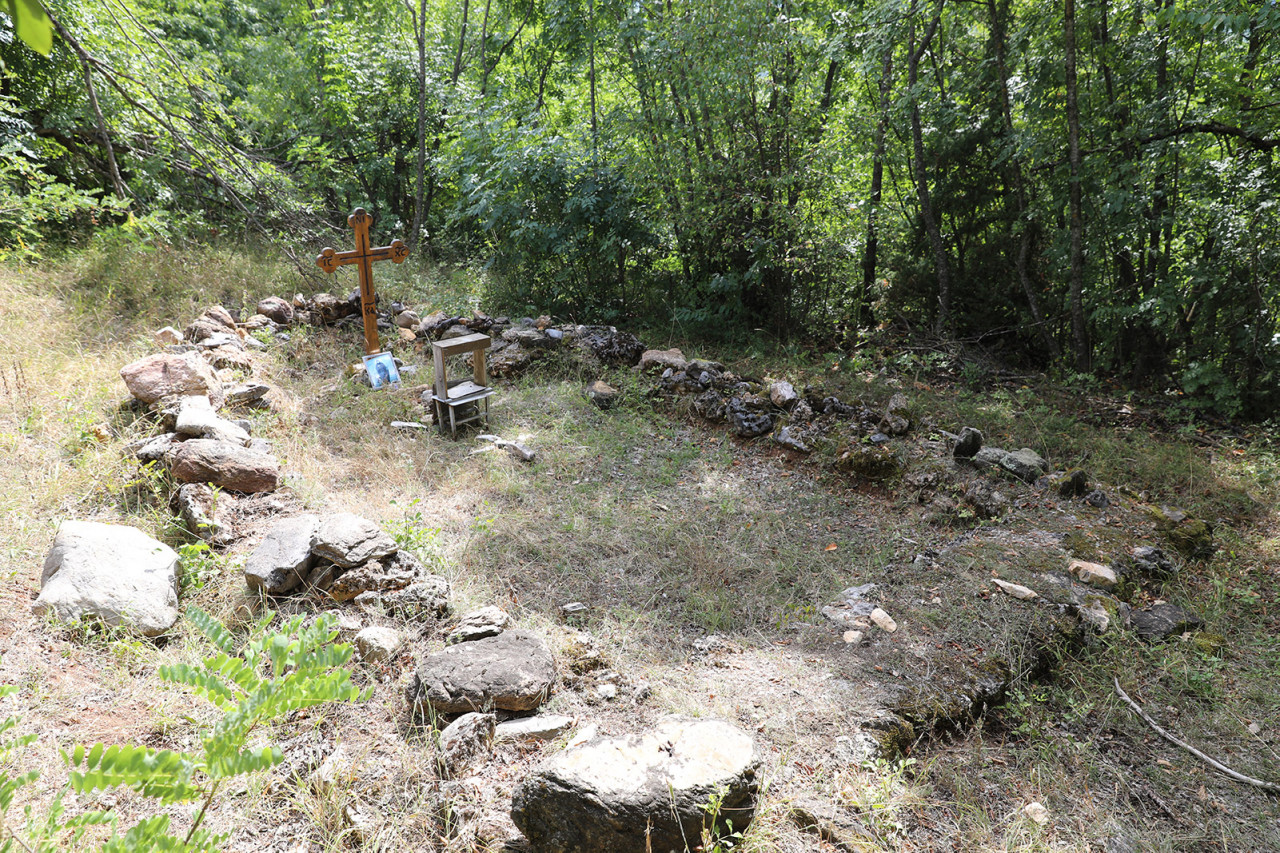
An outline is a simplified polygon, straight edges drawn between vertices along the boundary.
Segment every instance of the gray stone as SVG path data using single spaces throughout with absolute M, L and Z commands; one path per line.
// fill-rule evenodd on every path
M 393 554 L 378 560 L 372 560 L 362 565 L 344 572 L 335 580 L 329 591 L 332 598 L 340 601 L 354 599 L 366 592 L 388 592 L 404 589 L 427 573 L 418 559 L 407 551 L 398 551 Z
M 201 396 L 189 396 L 183 398 L 179 404 L 175 422 L 175 430 L 179 435 L 230 442 L 244 446 L 248 444 L 250 439 L 248 432 L 236 424 L 218 416 L 207 397 Z
M 177 578 L 179 557 L 172 549 L 133 527 L 85 521 L 66 521 L 60 525 L 44 564 L 41 579 L 41 591 L 31 608 L 36 615 L 51 615 L 62 621 L 74 621 L 86 616 L 99 618 L 108 626 L 123 626 L 135 629 L 147 636 L 158 636 L 171 628 L 178 618 Z
M 226 404 L 230 406 L 251 406 L 258 405 L 270 390 L 268 385 L 261 383 L 246 383 L 226 388 Z
M 1032 482 L 1049 471 L 1049 465 L 1039 454 L 1028 448 L 1023 448 L 1019 450 L 1007 453 L 999 463 L 1003 468 L 1026 482 Z
M 494 708 L 513 711 L 529 711 L 537 708 L 545 701 L 555 682 L 556 672 L 553 658 L 545 643 L 535 635 L 522 629 L 509 629 L 496 636 L 452 645 L 427 657 L 417 671 L 409 692 L 410 703 L 428 705 L 437 713 L 457 713 Z
M 256 313 L 282 325 L 287 325 L 294 320 L 294 306 L 287 301 L 277 296 L 269 296 L 260 300 L 256 305 Z
M 585 390 L 586 395 L 596 407 L 602 410 L 610 409 L 616 402 L 619 396 L 619 391 L 615 388 L 602 380 L 594 380 Z
M 166 326 L 156 331 L 153 335 L 154 340 L 161 345 L 177 345 L 182 343 L 182 332 L 171 326 Z
M 706 807 L 713 797 L 720 797 L 719 822 L 732 821 L 735 832 L 747 828 L 754 814 L 760 761 L 752 736 L 733 726 L 719 721 L 666 718 L 646 733 L 616 738 L 597 737 L 567 749 L 542 764 L 513 793 L 512 818 L 537 851 L 567 853 L 675 853 L 696 842 L 711 820 Z
M 403 633 L 393 628 L 382 626 L 372 626 L 359 630 L 354 639 L 354 644 L 363 661 L 374 663 L 386 662 L 396 657 L 407 641 Z
M 162 461 L 177 437 L 176 433 L 168 432 L 152 438 L 142 440 L 134 443 L 129 446 L 137 460 L 144 463 Z
M 812 834 L 842 850 L 855 851 L 879 846 L 876 836 L 858 821 L 850 817 L 833 803 L 825 802 L 810 794 L 801 794 L 790 803 L 791 819 L 799 829 Z
M 440 732 L 439 745 L 441 759 L 448 776 L 455 778 L 464 776 L 487 757 L 492 748 L 496 720 L 493 714 L 487 713 L 470 712 L 462 715 Z
M 162 353 L 145 357 L 129 364 L 120 370 L 120 374 L 131 395 L 148 405 L 170 395 L 201 395 L 209 397 L 214 407 L 219 407 L 225 399 L 222 384 L 211 366 L 198 353 Z
M 195 482 L 208 483 L 224 489 L 247 493 L 273 491 L 279 485 L 279 466 L 275 457 L 233 443 L 208 439 L 194 439 L 173 444 L 164 457 L 174 478 L 180 482 L 189 483 Z
M 303 514 L 276 522 L 249 556 L 244 567 L 245 578 L 249 588 L 273 595 L 285 594 L 298 586 L 312 567 L 311 542 L 321 520 L 317 514 Z
M 782 380 L 773 383 L 769 389 L 769 397 L 771 402 L 779 408 L 789 410 L 798 402 L 799 396 L 790 382 Z
M 537 715 L 514 719 L 498 723 L 493 734 L 496 741 L 548 741 L 553 740 L 573 729 L 576 724 L 574 718 L 560 715 Z
M 394 554 L 398 548 L 394 540 L 372 521 L 351 513 L 341 512 L 323 517 L 312 540 L 311 549 L 315 557 L 330 561 L 343 568 L 351 568 Z
M 363 592 L 356 596 L 355 603 L 362 607 L 375 607 L 399 618 L 412 619 L 427 617 L 440 618 L 448 613 L 450 586 L 446 579 L 435 575 L 425 575 L 401 590 Z
M 1004 460 L 1010 453 L 998 447 L 982 446 L 975 454 L 972 458 L 973 462 L 981 467 L 997 467 L 1002 465 Z
M 1131 626 L 1139 637 L 1149 641 L 1160 640 L 1203 628 L 1205 623 L 1200 617 L 1180 607 L 1168 603 L 1154 605 L 1141 609 L 1133 610 L 1130 615 Z
M 396 315 L 394 322 L 396 326 L 402 329 L 414 329 L 421 323 L 421 319 L 416 313 L 411 310 L 405 310 Z
M 774 441 L 780 445 L 788 449 L 803 453 L 809 453 L 811 448 L 794 436 L 791 426 L 786 426 L 774 434 Z
M 510 615 L 498 607 L 491 605 L 468 612 L 461 617 L 458 625 L 450 633 L 446 639 L 447 644 L 472 641 L 500 634 L 510 624 Z
M 973 458 L 982 448 L 984 438 L 982 433 L 977 429 L 967 426 L 962 429 L 955 442 L 953 449 L 953 455 L 957 458 Z
M 729 424 L 736 434 L 744 438 L 753 438 L 767 434 L 772 431 L 774 424 L 772 416 L 767 413 L 752 411 L 741 398 L 734 397 L 729 401 L 726 408 Z
M 1137 546 L 1131 552 L 1136 569 L 1151 578 L 1161 580 L 1171 578 L 1177 573 L 1177 569 L 1160 548 L 1152 546 Z
M 228 545 L 234 538 L 231 522 L 237 498 L 228 493 L 223 493 L 205 484 L 192 483 L 181 486 L 174 495 L 173 501 L 189 532 L 201 539 L 217 545 Z

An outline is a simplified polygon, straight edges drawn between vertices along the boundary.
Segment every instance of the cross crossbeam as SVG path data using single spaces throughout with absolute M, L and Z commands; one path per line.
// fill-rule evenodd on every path
M 317 265 L 327 273 L 333 274 L 340 266 L 357 265 L 361 298 L 366 354 L 372 354 L 379 351 L 375 297 L 372 278 L 372 263 L 389 259 L 395 263 L 401 263 L 408 257 L 409 247 L 397 238 L 388 246 L 370 248 L 369 229 L 373 218 L 364 208 L 357 208 L 348 218 L 348 224 L 355 232 L 355 249 L 340 252 L 330 247 L 325 247 L 316 259 Z

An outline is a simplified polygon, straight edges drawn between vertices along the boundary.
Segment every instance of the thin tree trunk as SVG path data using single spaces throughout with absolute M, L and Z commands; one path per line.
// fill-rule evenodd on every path
M 922 125 L 916 88 L 919 64 L 939 26 L 944 0 L 939 0 L 935 13 L 918 45 L 916 39 L 915 15 L 911 16 L 908 26 L 908 90 L 915 179 L 922 221 L 933 251 L 938 282 L 938 314 L 934 329 L 941 335 L 950 336 L 953 330 L 951 307 L 951 286 L 949 261 L 932 204 L 924 156 Z
M 858 295 L 858 324 L 864 326 L 874 325 L 874 317 L 870 307 L 870 296 L 874 289 L 878 258 L 878 223 L 882 193 L 887 124 L 893 73 L 893 45 L 889 44 L 884 51 L 881 76 L 879 83 L 879 114 L 875 134 L 875 147 L 867 219 L 867 234 L 862 267 L 863 274 L 861 289 Z
M 1083 280 L 1084 276 L 1082 196 L 1081 189 L 1081 157 L 1079 139 L 1079 114 L 1077 98 L 1075 17 L 1075 0 L 1065 0 L 1064 21 L 1066 96 L 1069 153 L 1070 267 L 1070 308 L 1076 371 L 1086 373 L 1092 370 L 1092 356 L 1083 304 Z
M 103 144 L 110 179 L 116 196 L 123 201 L 128 197 L 127 190 L 119 170 L 114 149 L 105 119 L 101 110 L 92 76 L 92 67 L 88 56 L 80 44 L 61 24 L 58 20 L 50 16 L 50 20 L 59 34 L 75 52 L 82 69 L 88 97 L 96 119 L 97 128 Z
M 1007 178 L 1012 185 L 1012 199 L 1014 203 L 1014 219 L 1017 224 L 1018 244 L 1015 256 L 1015 270 L 1036 327 L 1036 332 L 1052 359 L 1057 360 L 1061 354 L 1056 340 L 1047 326 L 1030 274 L 1030 258 L 1033 240 L 1033 228 L 1026 218 L 1028 203 L 1026 185 L 1020 158 L 1016 155 L 1009 155 L 1006 167 Z M 1005 23 L 1009 7 L 1008 0 L 997 5 L 997 0 L 987 0 L 991 19 L 991 34 L 998 78 L 998 107 L 1007 145 L 1012 148 L 1016 143 L 1016 134 L 1012 116 L 1011 101 L 1008 89 L 1008 73 L 1005 48 Z
M 420 246 L 421 240 L 420 236 L 424 221 L 426 154 L 426 0 L 418 0 L 416 10 L 411 0 L 406 0 L 412 19 L 418 54 L 417 83 L 416 146 L 414 213 L 408 245 L 415 250 Z

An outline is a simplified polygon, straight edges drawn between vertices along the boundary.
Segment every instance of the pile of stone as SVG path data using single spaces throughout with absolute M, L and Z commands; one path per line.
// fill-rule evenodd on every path
M 657 392 L 669 396 L 691 396 L 693 411 L 712 423 L 726 423 L 739 438 L 750 439 L 772 434 L 774 442 L 789 450 L 808 454 L 816 442 L 840 425 L 857 435 L 838 454 L 851 472 L 877 480 L 886 474 L 881 459 L 889 459 L 891 474 L 897 470 L 896 461 L 884 446 L 894 437 L 906 435 L 911 428 L 906 397 L 895 393 L 882 413 L 861 404 L 851 405 L 809 386 L 800 392 L 787 380 L 766 381 L 736 375 L 719 362 L 686 358 L 679 349 L 646 350 L 640 357 L 640 370 L 658 375 Z
M 280 467 L 268 441 L 252 438 L 250 420 L 223 415 L 226 410 L 268 406 L 269 385 L 252 380 L 255 365 L 251 350 L 262 345 L 246 332 L 247 324 L 237 324 L 226 308 L 212 306 L 189 324 L 176 343 L 169 343 L 162 352 L 138 359 L 122 368 L 120 374 L 131 396 L 155 417 L 159 434 L 133 442 L 127 448 L 141 464 L 163 466 L 180 486 L 172 502 L 192 533 L 220 545 L 229 544 L 237 535 L 233 522 L 241 496 L 274 492 L 280 483 Z M 169 327 L 157 333 L 157 341 L 172 341 L 179 335 Z M 280 508 L 262 504 L 269 511 Z
M 398 547 L 395 541 L 372 521 L 350 513 L 340 512 L 326 515 L 304 514 L 281 519 L 271 527 L 245 561 L 244 574 L 248 589 L 275 597 L 297 592 L 326 595 L 337 601 L 354 601 L 361 606 L 378 608 L 403 616 L 443 616 L 448 610 L 449 585 L 446 579 L 429 573 L 413 554 Z

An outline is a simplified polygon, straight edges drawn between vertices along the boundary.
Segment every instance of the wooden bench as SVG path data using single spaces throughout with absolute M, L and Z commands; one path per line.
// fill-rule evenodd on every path
M 482 419 L 488 425 L 488 397 L 495 393 L 488 385 L 485 352 L 491 345 L 491 338 L 486 334 L 475 333 L 433 343 L 434 380 L 432 394 L 433 406 L 441 428 L 444 428 L 446 410 L 451 432 L 455 434 L 458 425 Z M 447 375 L 447 358 L 468 354 L 472 355 L 473 369 L 473 379 L 454 383 L 451 388 Z M 457 417 L 459 407 L 475 403 L 476 413 L 464 418 Z

